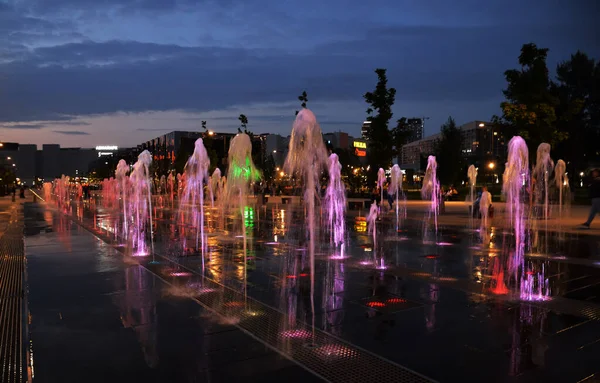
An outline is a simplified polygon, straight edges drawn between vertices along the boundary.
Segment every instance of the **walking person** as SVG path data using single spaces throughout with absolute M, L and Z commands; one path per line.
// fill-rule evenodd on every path
M 582 224 L 582 228 L 586 228 L 589 229 L 591 224 L 594 219 L 596 215 L 600 213 L 600 172 L 598 169 L 594 169 L 591 174 L 592 178 L 591 183 L 589 186 L 590 190 L 590 197 L 592 205 L 590 211 L 589 216 L 586 222 Z

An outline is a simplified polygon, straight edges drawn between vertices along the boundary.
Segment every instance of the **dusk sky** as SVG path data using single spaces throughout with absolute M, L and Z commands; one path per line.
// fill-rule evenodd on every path
M 579 49 L 598 59 L 600 50 L 599 5 L 598 0 L 489 0 L 485 1 L 457 0 L 284 1 L 198 0 L 0 0 L 0 140 L 24 143 L 58 143 L 64 146 L 135 145 L 171 130 L 199 130 L 203 119 L 213 131 L 236 132 L 240 112 L 247 115 L 252 132 L 289 134 L 302 90 L 308 91 L 308 106 L 314 111 L 324 132 L 342 130 L 358 136 L 367 107 L 361 96 L 376 85 L 375 67 L 388 68 L 389 84 L 397 89 L 393 124 L 398 117 L 428 116 L 426 134 L 434 134 L 450 114 L 459 124 L 473 120 L 487 120 L 500 112 L 505 69 L 516 68 L 520 47 L 529 41 L 550 49 L 548 62 L 551 69 Z

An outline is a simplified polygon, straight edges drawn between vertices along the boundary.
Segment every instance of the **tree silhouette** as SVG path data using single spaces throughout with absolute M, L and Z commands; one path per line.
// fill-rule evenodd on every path
M 306 108 L 308 99 L 307 96 L 307 92 L 305 91 L 304 90 L 300 96 L 298 96 L 298 100 L 301 101 L 301 106 L 302 108 Z M 297 115 L 299 112 L 297 109 L 295 113 Z
M 378 77 L 378 81 L 374 91 L 365 93 L 363 96 L 364 100 L 370 105 L 366 112 L 368 115 L 367 120 L 371 122 L 370 126 L 366 132 L 369 160 L 371 166 L 369 174 L 369 181 L 374 181 L 377 177 L 377 172 L 380 167 L 386 169 L 390 167 L 393 154 L 393 148 L 392 133 L 388 128 L 389 122 L 393 116 L 392 109 L 395 99 L 396 89 L 387 87 L 387 81 L 386 69 L 377 68 L 375 71 Z
M 559 63 L 556 70 L 557 83 L 553 85 L 553 91 L 557 95 L 559 102 L 556 108 L 557 126 L 560 131 L 566 132 L 568 139 L 558 144 L 553 150 L 558 158 L 568 159 L 567 166 L 569 173 L 574 174 L 587 167 L 587 162 L 597 162 L 600 158 L 598 150 L 600 139 L 600 100 L 600 63 L 589 57 L 583 52 L 578 51 L 571 56 L 569 60 Z
M 462 152 L 462 131 L 457 127 L 453 118 L 449 117 L 446 123 L 441 126 L 441 137 L 435 146 L 434 150 L 438 166 L 438 177 L 441 183 L 445 185 L 456 184 L 460 182 L 466 173 L 464 172 L 465 162 Z
M 247 129 L 248 122 L 248 118 L 243 114 L 240 114 L 238 118 L 238 121 L 239 119 L 241 125 L 238 129 L 238 133 L 242 133 L 243 132 L 247 134 L 249 134 L 249 132 Z
M 557 118 L 555 109 L 558 104 L 558 99 L 552 91 L 552 83 L 546 63 L 548 49 L 538 48 L 535 44 L 531 43 L 522 46 L 519 58 L 520 69 L 513 69 L 505 71 L 505 76 L 507 83 L 507 87 L 503 92 L 507 101 L 500 103 L 503 113 L 501 121 L 507 128 L 509 134 L 519 134 L 526 139 L 531 147 L 536 148 L 540 143 L 545 142 L 555 145 L 567 138 L 567 133 L 558 130 L 556 124 Z

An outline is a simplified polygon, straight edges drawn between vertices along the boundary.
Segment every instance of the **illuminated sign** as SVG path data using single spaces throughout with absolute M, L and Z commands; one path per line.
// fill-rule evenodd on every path
M 96 146 L 95 150 L 98 151 L 114 151 L 118 150 L 118 146 Z
M 361 157 L 366 157 L 367 153 L 366 150 L 361 150 L 357 148 L 355 150 L 355 155 Z
M 111 156 L 114 154 L 111 152 L 98 152 L 98 157 L 107 156 Z
M 367 147 L 366 143 L 364 142 L 354 141 L 353 145 L 354 145 L 355 148 L 359 148 L 366 149 Z

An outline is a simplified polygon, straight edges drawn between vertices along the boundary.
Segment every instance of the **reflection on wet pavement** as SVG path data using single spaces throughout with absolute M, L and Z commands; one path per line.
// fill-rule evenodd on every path
M 244 229 L 248 238 L 245 268 L 239 220 L 211 209 L 207 233 L 207 252 L 203 270 L 200 253 L 192 246 L 195 230 L 177 221 L 169 207 L 155 212 L 155 257 L 129 257 L 130 250 L 114 233 L 114 215 L 96 206 L 71 207 L 70 217 L 29 205 L 28 213 L 38 225 L 29 225 L 27 245 L 33 344 L 36 356 L 36 380 L 50 375 L 56 381 L 69 381 L 86 376 L 85 381 L 269 381 L 274 380 L 309 381 L 320 380 L 272 350 L 276 348 L 322 376 L 330 372 L 318 369 L 337 364 L 351 371 L 350 359 L 358 364 L 375 354 L 391 362 L 382 365 L 377 358 L 367 359 L 375 367 L 396 369 L 396 363 L 438 381 L 578 381 L 600 371 L 600 261 L 597 238 L 541 232 L 526 256 L 532 263 L 544 261 L 552 293 L 551 301 L 521 301 L 517 293 L 493 294 L 495 260 L 506 256 L 504 246 L 511 234 L 493 229 L 484 235 L 472 230 L 443 230 L 424 239 L 421 226 L 405 226 L 398 232 L 390 221 L 380 223 L 381 243 L 374 245 L 366 232 L 366 221 L 359 217 L 350 222 L 351 239 L 343 258 L 332 253 L 326 239 L 317 249 L 315 275 L 315 311 L 310 310 L 310 271 L 306 256 L 306 235 L 300 212 L 290 208 L 245 209 Z M 387 268 L 379 271 L 372 266 L 373 252 L 384 258 Z M 383 376 L 373 367 L 357 374 L 372 377 Z M 92 237 L 80 224 L 96 235 Z

